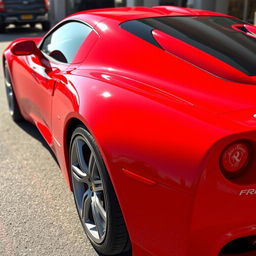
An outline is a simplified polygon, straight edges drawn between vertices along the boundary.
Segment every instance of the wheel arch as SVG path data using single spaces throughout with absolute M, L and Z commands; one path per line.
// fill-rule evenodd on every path
M 85 124 L 87 123 L 78 117 L 76 115 L 75 117 L 71 117 L 67 122 L 64 131 L 64 138 L 63 142 L 64 147 L 64 151 L 66 162 L 66 167 L 69 181 L 69 185 L 72 192 L 71 179 L 69 164 L 69 149 L 71 141 L 72 135 L 75 130 L 79 125 L 82 126 L 91 134 L 95 141 L 98 148 L 103 159 L 103 161 L 106 167 L 107 172 L 113 186 L 114 187 L 115 187 L 108 167 L 108 163 L 104 153 L 101 147 L 98 142 L 93 133 L 88 127 L 89 126 Z

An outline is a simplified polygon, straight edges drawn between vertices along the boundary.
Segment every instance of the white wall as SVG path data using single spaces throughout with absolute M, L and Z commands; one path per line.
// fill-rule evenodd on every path
M 228 2 L 228 0 L 217 0 L 216 2 L 216 6 L 215 11 L 218 12 L 224 13 L 228 13 L 229 0 Z

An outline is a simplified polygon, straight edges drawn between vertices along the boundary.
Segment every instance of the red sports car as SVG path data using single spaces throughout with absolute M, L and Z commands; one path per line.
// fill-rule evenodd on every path
M 230 16 L 206 11 L 165 6 L 151 8 L 133 8 L 105 9 L 78 13 L 63 20 L 42 38 L 31 38 L 15 40 L 5 51 L 3 57 L 6 89 L 10 113 L 14 121 L 27 120 L 34 123 L 56 155 L 69 188 L 73 191 L 78 214 L 86 234 L 97 251 L 104 255 L 117 255 L 131 250 L 133 256 L 195 256 L 256 255 L 256 52 L 256 27 Z

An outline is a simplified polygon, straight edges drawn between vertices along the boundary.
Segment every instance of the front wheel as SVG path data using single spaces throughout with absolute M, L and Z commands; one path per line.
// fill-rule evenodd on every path
M 7 62 L 5 62 L 4 67 L 4 77 L 6 93 L 8 104 L 9 112 L 12 118 L 15 122 L 19 122 L 19 121 L 23 120 L 23 118 L 20 112 L 15 95 L 13 88 L 9 71 L 8 67 Z
M 72 136 L 70 147 L 70 166 L 74 198 L 78 213 L 86 234 L 96 251 L 104 255 L 116 255 L 130 250 L 130 242 L 128 234 L 119 204 L 102 158 L 95 142 L 90 133 L 83 127 L 80 126 L 75 129 L 75 130 Z

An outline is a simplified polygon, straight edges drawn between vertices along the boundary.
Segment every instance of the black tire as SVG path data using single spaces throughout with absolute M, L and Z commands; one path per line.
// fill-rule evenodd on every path
M 78 126 L 73 133 L 71 140 L 69 153 L 70 161 L 70 167 L 72 183 L 74 198 L 79 217 L 86 234 L 96 251 L 102 255 L 117 255 L 129 251 L 131 247 L 129 237 L 120 207 L 111 182 L 104 163 L 94 139 L 88 131 L 82 126 Z
M 47 31 L 50 30 L 50 26 L 51 28 L 50 23 L 49 21 L 46 21 L 42 23 L 42 29 L 43 31 Z
M 5 83 L 6 93 L 8 104 L 9 112 L 12 118 L 15 122 L 19 122 L 23 120 L 23 118 L 20 112 L 18 104 L 16 98 L 13 88 L 11 79 L 7 63 L 6 61 L 4 64 L 4 79 Z

